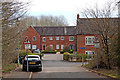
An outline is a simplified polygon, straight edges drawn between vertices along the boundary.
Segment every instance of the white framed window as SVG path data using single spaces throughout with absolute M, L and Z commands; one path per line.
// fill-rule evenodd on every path
M 85 44 L 88 45 L 94 45 L 94 36 L 86 36 L 85 39 Z
M 92 55 L 94 54 L 94 51 L 85 51 L 85 54 Z
M 73 41 L 74 39 L 73 35 L 72 37 L 71 35 L 69 38 L 69 41 Z
M 63 50 L 64 46 L 65 45 L 61 45 L 61 50 Z
M 25 49 L 31 49 L 31 44 L 26 44 L 25 47 Z
M 59 37 L 56 37 L 56 40 L 59 40 Z
M 53 40 L 53 37 L 49 37 L 50 40 Z
M 46 37 L 43 37 L 42 40 L 44 43 L 46 41 Z
M 33 37 L 33 41 L 36 41 L 36 37 L 34 35 Z
M 64 37 L 62 35 L 61 40 L 64 40 Z
M 32 45 L 32 49 L 37 49 L 37 46 L 36 45 Z
M 59 45 L 56 45 L 56 49 L 59 49 Z

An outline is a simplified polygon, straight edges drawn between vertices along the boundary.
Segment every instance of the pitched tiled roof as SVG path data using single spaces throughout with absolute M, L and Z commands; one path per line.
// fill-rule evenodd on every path
M 118 22 L 118 18 L 97 18 L 99 19 L 93 18 L 79 18 L 77 21 L 77 34 L 97 34 L 98 31 L 94 31 L 96 30 L 94 29 L 97 25 L 99 22 L 99 26 L 104 27 L 105 24 L 106 26 L 108 22 L 109 24 L 109 26 L 112 30 L 112 28 L 116 28 L 117 30 Z
M 76 35 L 76 26 L 33 26 L 34 29 L 41 35 Z

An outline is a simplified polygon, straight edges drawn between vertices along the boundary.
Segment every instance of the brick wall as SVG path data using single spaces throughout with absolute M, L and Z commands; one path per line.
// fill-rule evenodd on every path
M 86 45 L 85 42 L 85 37 L 88 36 L 95 36 L 96 39 L 96 35 L 77 35 L 77 52 L 80 54 L 85 54 L 86 51 L 94 51 L 95 54 L 96 49 L 95 51 L 94 45 Z M 80 47 L 85 47 L 85 49 L 80 49 Z
M 61 50 L 61 45 L 65 45 L 63 46 L 67 45 L 71 45 L 69 44 L 74 45 L 74 51 L 76 51 L 76 46 L 77 48 L 77 52 L 80 54 L 85 54 L 86 51 L 94 51 L 95 52 L 96 51 L 94 47 L 94 45 L 86 45 L 85 42 L 85 37 L 88 36 L 95 36 L 96 39 L 96 35 L 80 35 L 74 36 L 76 35 L 71 36 L 73 35 L 69 36 L 67 35 L 59 36 L 61 35 L 57 36 L 52 36 L 54 35 L 50 36 L 40 36 L 31 26 L 23 33 L 22 38 L 22 44 L 21 49 L 25 49 L 25 42 L 24 44 L 25 40 L 26 36 L 27 36 L 29 41 L 30 41 L 31 47 L 32 50 L 32 45 L 36 45 L 37 47 L 37 49 L 41 49 L 42 50 L 43 49 L 43 45 L 47 46 L 45 47 L 52 45 L 53 45 L 53 49 L 59 51 Z M 73 37 L 73 41 L 69 41 L 69 37 Z M 33 41 L 33 36 L 37 37 L 36 38 L 36 41 Z M 47 41 L 43 42 L 43 37 L 47 38 L 46 39 L 46 40 Z M 59 45 L 59 49 L 56 49 L 56 45 Z M 84 47 L 87 49 L 80 49 L 80 47 Z M 59 37 L 59 40 L 56 40 L 56 37 Z M 64 37 L 64 40 L 61 40 L 61 37 Z M 54 38 L 52 39 L 54 40 L 50 40 L 50 37 Z M 77 40 L 76 42 L 76 38 L 77 36 Z M 77 41 L 77 46 L 76 44 Z
M 70 36 L 41 36 L 41 47 L 43 50 L 42 45 L 45 44 L 47 46 L 45 47 L 52 45 L 53 45 L 53 49 L 59 51 L 61 50 L 61 45 L 65 45 L 63 46 L 67 45 L 71 45 L 70 44 L 74 45 L 74 50 L 76 50 L 76 36 L 72 36 L 74 37 L 74 40 L 73 41 L 69 41 L 69 38 Z M 43 37 L 47 38 L 46 39 L 46 41 L 44 42 L 42 41 Z M 59 49 L 56 49 L 56 45 L 59 45 Z M 51 37 L 54 39 L 52 40 L 48 39 Z M 56 40 L 56 37 L 59 37 L 59 40 Z M 61 37 L 64 37 L 64 40 L 61 40 Z
M 36 45 L 38 50 L 39 48 L 40 50 L 40 35 L 30 26 L 22 35 L 22 44 L 21 49 L 25 49 L 25 45 L 24 41 L 25 43 L 25 38 L 28 37 L 28 41 L 29 40 L 31 45 L 31 49 L 32 49 L 32 45 Z M 35 42 L 34 40 L 33 42 L 33 36 L 37 37 L 36 38 Z

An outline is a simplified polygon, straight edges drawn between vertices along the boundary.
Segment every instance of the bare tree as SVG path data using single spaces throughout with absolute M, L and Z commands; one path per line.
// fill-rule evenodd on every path
M 18 40 L 17 36 L 19 35 L 21 31 L 20 26 L 17 26 L 16 24 L 18 20 L 22 19 L 22 18 L 27 11 L 27 8 L 26 8 L 29 4 L 27 3 L 19 2 L 16 0 L 12 0 L 14 1 L 6 2 L 2 2 L 2 9 L 0 10 L 2 15 L 2 53 L 3 65 L 4 65 L 13 61 L 14 58 L 17 58 L 14 56 L 17 56 L 17 52 L 16 49 L 18 46 Z
M 28 16 L 22 20 L 22 25 L 23 23 L 26 27 L 31 26 L 67 26 L 68 25 L 67 21 L 64 16 L 43 16 L 43 15 L 39 17 L 32 16 Z
M 118 20 L 119 18 L 118 25 L 118 50 L 117 48 L 118 52 L 118 55 L 117 53 L 118 59 L 117 63 L 118 67 L 118 71 L 120 76 L 120 60 L 119 62 L 120 56 L 120 0 L 118 3 Z
M 107 68 L 110 69 L 111 69 L 110 60 L 110 51 L 109 53 L 110 49 L 110 43 L 112 42 L 110 42 L 112 38 L 114 38 L 115 33 L 116 35 L 118 25 L 117 24 L 118 19 L 114 18 L 111 18 L 112 15 L 114 11 L 116 6 L 115 5 L 114 3 L 110 2 L 108 2 L 104 7 L 103 9 L 99 9 L 96 5 L 95 9 L 91 9 L 89 8 L 84 10 L 82 13 L 86 18 L 86 20 L 87 18 L 86 23 L 88 23 L 88 27 L 87 28 L 99 36 L 101 40 L 102 48 L 103 52 L 106 54 Z

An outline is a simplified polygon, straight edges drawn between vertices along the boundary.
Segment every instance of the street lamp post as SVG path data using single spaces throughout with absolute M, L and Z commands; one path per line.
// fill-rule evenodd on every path
M 18 49 L 17 47 L 18 51 L 18 68 L 20 66 L 19 61 L 19 49 L 20 51 L 19 44 L 19 22 L 18 17 L 16 22 L 17 24 L 18 30 L 17 34 L 18 32 Z
M 28 59 L 28 48 L 27 51 L 27 73 L 29 70 Z
M 27 56 L 27 73 L 29 71 L 29 67 L 28 60 L 28 54 L 29 44 L 26 44 Z
M 98 70 L 98 49 L 100 48 L 100 44 L 98 39 L 97 36 L 94 42 L 94 46 L 96 49 L 96 66 Z

